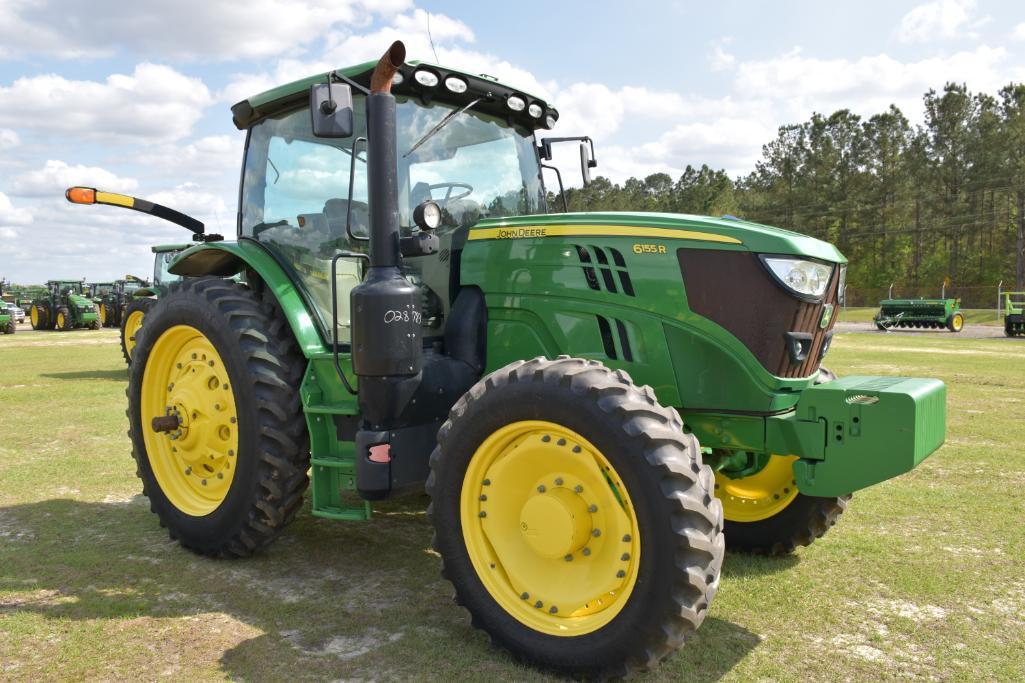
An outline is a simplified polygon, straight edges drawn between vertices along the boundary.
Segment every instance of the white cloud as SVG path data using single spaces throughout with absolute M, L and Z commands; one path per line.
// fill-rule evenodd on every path
M 715 45 L 709 58 L 710 69 L 715 72 L 728 70 L 736 64 L 737 59 L 735 55 L 726 51 L 722 45 Z
M 0 150 L 10 149 L 19 145 L 21 140 L 15 131 L 7 129 L 0 129 Z
M 988 21 L 988 17 L 981 19 L 975 19 L 976 0 L 934 0 L 915 7 L 904 15 L 897 30 L 897 38 L 903 42 L 926 42 L 939 39 L 947 39 L 955 37 L 963 30 L 977 27 Z
M 48 160 L 42 168 L 24 173 L 14 179 L 12 190 L 15 195 L 25 197 L 48 197 L 61 196 L 69 186 L 86 186 L 114 192 L 130 193 L 138 187 L 138 182 L 131 178 L 122 178 L 102 168 L 79 165 L 72 166 L 61 160 Z
M 143 143 L 174 140 L 186 136 L 213 100 L 207 88 L 200 79 L 186 76 L 167 66 L 144 63 L 136 66 L 131 75 L 115 74 L 108 76 L 104 82 L 69 80 L 55 74 L 19 78 L 9 86 L 0 86 L 0 123 L 25 128 L 37 128 L 49 132 L 71 133 L 92 138 Z
M 1025 21 L 1017 25 L 1014 29 L 1012 35 L 1012 39 L 1018 41 L 1025 41 Z
M 962 51 L 948 56 L 928 58 L 913 62 L 902 62 L 884 54 L 862 57 L 854 60 L 805 57 L 798 48 L 769 60 L 744 62 L 738 65 L 734 86 L 737 92 L 771 99 L 783 104 L 781 123 L 795 116 L 804 118 L 814 111 L 831 111 L 837 108 L 847 108 L 864 113 L 880 111 L 893 102 L 905 110 L 916 109 L 924 92 L 930 88 L 941 88 L 947 81 L 966 82 L 975 90 L 994 91 L 1023 70 L 1005 66 L 1008 54 L 1004 48 L 993 48 L 983 45 L 971 51 Z
M 251 0 L 245 3 L 202 0 L 145 3 L 145 12 L 120 0 L 94 0 L 84 3 L 71 0 L 8 0 L 0 5 L 0 57 L 23 54 L 42 54 L 60 58 L 101 57 L 113 54 L 112 46 L 138 53 L 172 59 L 246 60 L 303 52 L 334 25 L 363 26 L 375 15 L 390 16 L 411 6 L 411 0 L 296 0 L 289 2 L 274 0 Z
M 28 225 L 33 222 L 33 216 L 29 210 L 15 208 L 7 195 L 0 191 L 0 226 Z

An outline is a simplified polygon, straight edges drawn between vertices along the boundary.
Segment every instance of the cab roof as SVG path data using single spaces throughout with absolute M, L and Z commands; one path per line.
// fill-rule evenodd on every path
M 427 103 L 434 99 L 458 105 L 466 104 L 481 96 L 485 97 L 473 110 L 505 116 L 532 129 L 545 127 L 545 119 L 549 114 L 558 120 L 558 112 L 546 101 L 521 89 L 504 84 L 488 74 L 471 74 L 455 68 L 418 61 L 409 61 L 400 66 L 401 82 L 393 84 L 392 93 L 398 96 L 415 96 Z M 331 76 L 334 83 L 344 83 L 342 76 L 364 87 L 369 87 L 370 77 L 377 62 L 373 61 L 314 75 L 276 87 L 237 103 L 232 107 L 233 121 L 238 129 L 245 130 L 268 116 L 296 107 L 308 101 L 310 85 L 325 82 Z M 458 76 L 469 85 L 465 93 L 453 93 L 446 89 L 444 82 L 450 76 Z M 435 87 L 426 87 L 415 80 L 414 73 L 422 70 L 430 71 L 439 78 Z M 515 95 L 526 101 L 522 111 L 516 112 L 505 106 L 508 98 Z M 531 104 L 539 105 L 543 113 L 538 117 L 531 117 L 528 112 Z

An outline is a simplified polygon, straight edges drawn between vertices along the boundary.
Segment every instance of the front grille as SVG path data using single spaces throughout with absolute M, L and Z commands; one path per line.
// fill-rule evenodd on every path
M 679 249 L 677 253 L 690 310 L 717 323 L 738 338 L 752 353 L 766 370 L 776 376 L 790 378 L 808 377 L 818 370 L 823 345 L 836 319 L 837 276 L 834 272 L 823 302 L 813 303 L 798 300 L 773 279 L 756 255 L 748 252 L 699 249 Z M 807 355 L 799 362 L 792 362 L 787 342 L 787 333 L 812 336 Z M 834 304 L 834 310 L 825 329 L 819 325 L 826 304 Z

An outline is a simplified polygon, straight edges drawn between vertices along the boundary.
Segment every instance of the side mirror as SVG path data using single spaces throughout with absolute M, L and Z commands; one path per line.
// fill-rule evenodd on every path
M 580 160 L 583 183 L 585 187 L 591 183 L 591 178 L 590 169 L 598 164 L 590 158 L 589 148 L 587 142 L 581 142 L 579 146 Z
M 318 83 L 311 86 L 310 95 L 310 109 L 312 120 L 312 130 L 315 137 L 330 138 L 347 138 L 352 136 L 354 131 L 354 120 L 351 87 L 345 84 L 325 83 Z

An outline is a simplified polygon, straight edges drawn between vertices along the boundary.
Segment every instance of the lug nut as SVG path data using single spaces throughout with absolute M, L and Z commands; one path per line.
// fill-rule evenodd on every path
M 479 513 L 479 517 L 481 518 L 485 518 L 487 515 L 486 511 L 480 511 Z
M 563 484 L 563 480 L 561 477 L 555 479 L 555 484 L 556 486 L 560 486 Z
M 563 446 L 566 444 L 566 440 L 563 438 L 561 438 L 557 441 L 557 445 L 562 446 Z
M 573 453 L 580 453 L 582 449 L 581 448 L 578 444 L 577 446 L 574 446 L 572 450 Z
M 574 488 L 574 491 L 579 494 L 580 493 L 582 493 L 583 489 L 584 488 L 580 485 L 576 485 Z
M 534 607 L 539 609 L 543 607 L 543 605 L 542 601 L 539 600 L 534 603 Z
M 219 472 L 217 474 L 217 478 L 219 479 L 223 479 L 223 473 Z
M 552 606 L 551 608 L 550 606 L 549 613 L 551 614 L 555 614 L 558 612 L 558 608 L 556 606 Z
M 520 599 L 526 600 L 529 598 L 529 594 L 527 592 L 523 592 L 520 597 L 522 598 Z
M 586 548 L 586 547 L 582 550 L 582 554 L 585 556 L 589 556 L 591 553 L 591 552 L 590 548 Z
M 630 557 L 629 553 L 623 553 L 621 556 L 621 560 L 623 561 L 627 561 L 631 558 Z
M 626 574 L 624 570 L 619 570 L 616 575 L 617 578 L 623 578 L 627 575 Z
M 593 514 L 593 513 L 597 513 L 598 509 L 597 505 L 593 504 L 588 507 L 588 511 Z
M 210 360 L 212 361 L 208 361 L 208 365 L 211 367 L 215 366 L 214 365 L 214 361 Z
M 486 501 L 488 496 L 483 494 L 479 496 L 479 500 L 482 501 Z
M 551 437 L 548 435 L 544 435 L 541 440 L 544 442 L 549 442 L 551 441 Z
M 187 467 L 185 470 L 185 474 L 188 475 L 190 475 L 192 471 L 191 467 Z
M 540 493 L 544 493 L 546 491 L 546 487 L 542 484 L 537 487 L 537 491 Z
M 482 482 L 484 486 L 488 486 L 492 484 L 491 483 L 490 479 L 486 479 Z
M 573 559 L 573 558 L 572 554 L 568 554 L 564 556 L 564 560 L 567 562 L 571 562 Z
M 207 480 L 206 479 L 202 479 L 201 482 L 204 487 L 207 484 Z
M 629 542 L 633 539 L 632 538 L 630 534 L 627 534 L 623 536 L 622 541 L 625 542 Z
M 600 529 L 594 529 L 592 532 L 592 536 L 595 537 L 600 537 L 601 533 Z

